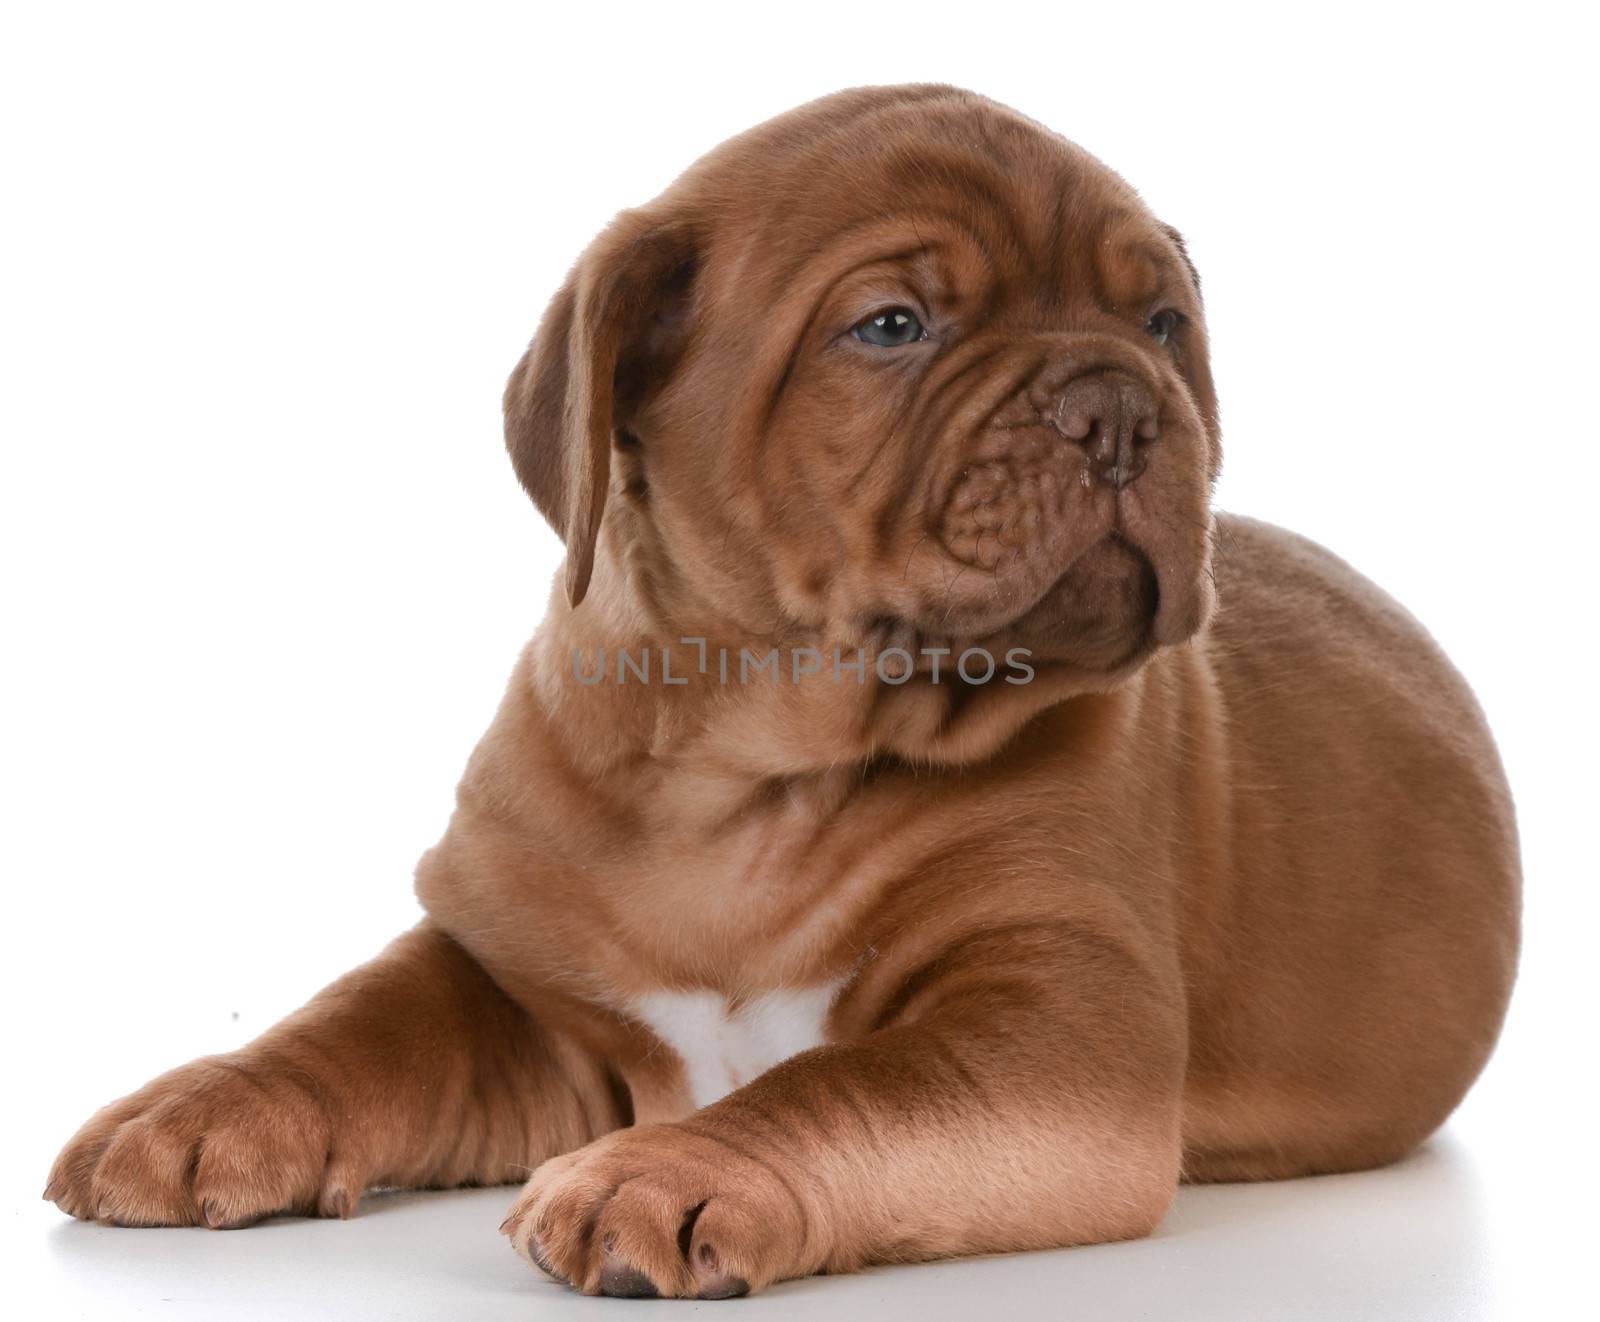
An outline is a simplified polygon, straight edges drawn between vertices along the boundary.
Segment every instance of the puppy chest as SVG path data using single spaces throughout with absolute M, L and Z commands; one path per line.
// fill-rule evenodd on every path
M 636 999 L 633 1013 L 682 1059 L 688 1090 L 697 1109 L 710 1104 L 789 1057 L 826 1041 L 825 1029 L 828 1013 L 841 984 L 834 982 L 813 987 L 766 992 L 733 1005 L 720 993 L 709 991 L 649 993 Z

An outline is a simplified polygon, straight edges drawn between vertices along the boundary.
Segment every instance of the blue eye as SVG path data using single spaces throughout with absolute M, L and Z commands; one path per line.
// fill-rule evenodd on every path
M 855 327 L 852 333 L 863 342 L 880 347 L 898 347 L 926 339 L 928 334 L 922 324 L 910 309 L 903 307 L 895 307 L 874 315 Z
M 1163 309 L 1152 315 L 1147 322 L 1144 329 L 1158 345 L 1165 345 L 1182 319 L 1181 314 L 1172 309 Z

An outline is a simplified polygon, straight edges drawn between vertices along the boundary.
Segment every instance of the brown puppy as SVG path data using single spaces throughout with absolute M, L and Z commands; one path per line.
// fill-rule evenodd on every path
M 238 1226 L 281 1210 L 345 1216 L 369 1186 L 530 1181 L 505 1226 L 520 1252 L 586 1292 L 721 1297 L 819 1269 L 1140 1236 L 1160 1221 L 1179 1179 L 1267 1178 L 1365 1167 L 1401 1156 L 1442 1122 L 1485 1062 L 1505 1011 L 1518 943 L 1518 859 L 1509 793 L 1474 699 L 1415 620 L 1332 556 L 1295 536 L 1209 510 L 1221 450 L 1199 291 L 1181 242 L 1121 180 L 1068 142 L 992 102 L 947 87 L 854 90 L 804 107 L 727 143 L 595 241 L 555 300 L 507 392 L 508 441 L 521 480 L 567 541 L 566 574 L 464 779 L 450 829 L 417 874 L 428 920 L 247 1048 L 175 1070 L 93 1117 L 60 1155 L 46 1194 L 71 1214 L 118 1224 Z

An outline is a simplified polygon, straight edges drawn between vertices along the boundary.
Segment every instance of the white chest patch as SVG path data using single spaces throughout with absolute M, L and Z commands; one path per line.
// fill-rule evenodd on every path
M 709 1105 L 787 1058 L 825 1041 L 823 1029 L 827 1013 L 843 982 L 834 982 L 814 987 L 770 992 L 748 999 L 731 1013 L 725 997 L 713 991 L 653 993 L 636 999 L 634 1013 L 683 1059 L 692 1100 L 697 1108 Z

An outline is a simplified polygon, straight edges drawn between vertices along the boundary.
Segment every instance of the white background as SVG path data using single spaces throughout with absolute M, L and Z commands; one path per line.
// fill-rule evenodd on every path
M 954 80 L 1019 107 L 1101 155 L 1187 236 L 1205 283 L 1228 455 L 1218 503 L 1308 532 L 1378 579 L 1424 619 L 1479 691 L 1519 800 L 1527 877 L 1525 969 L 1501 1051 L 1441 1144 L 1397 1172 L 1273 1188 L 1188 1191 L 1162 1234 L 1146 1244 L 799 1284 L 764 1306 L 916 1313 L 1137 1299 L 1143 1315 L 1533 1316 L 1560 1309 L 1591 1222 L 1595 893 L 1596 317 L 1591 43 L 1572 6 L 1215 9 L 1097 4 L 742 7 L 217 5 L 11 6 L 0 34 L 2 411 L 4 994 L 8 1076 L 0 1103 L 0 1247 L 16 1316 L 314 1316 L 547 1316 L 570 1301 L 528 1277 L 493 1233 L 510 1191 L 398 1201 L 343 1226 L 282 1224 L 242 1234 L 112 1231 L 70 1224 L 38 1198 L 51 1157 L 91 1109 L 187 1057 L 241 1043 L 415 919 L 409 870 L 444 825 L 455 779 L 542 607 L 560 548 L 516 487 L 499 438 L 499 388 L 567 267 L 593 232 L 728 134 L 813 96 L 865 81 Z

